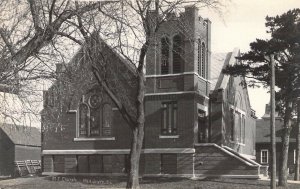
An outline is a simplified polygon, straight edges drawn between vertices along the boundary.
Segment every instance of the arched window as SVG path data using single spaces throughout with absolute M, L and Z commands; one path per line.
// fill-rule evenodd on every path
M 200 76 L 203 76 L 201 77 L 206 78 L 206 50 L 205 43 L 202 43 L 201 48 L 201 72 Z
M 173 37 L 173 51 L 172 49 L 173 57 L 173 73 L 180 73 L 182 71 L 183 57 L 183 41 L 181 36 L 179 35 L 177 35 Z
M 111 136 L 111 132 L 112 116 L 112 109 L 110 105 L 111 104 L 104 104 L 102 110 L 102 135 L 105 136 Z
M 167 37 L 163 37 L 161 40 L 161 74 L 168 74 L 169 72 L 169 43 L 170 45 L 169 40 Z
M 198 58 L 197 71 L 200 76 L 201 74 L 201 67 L 202 69 L 201 60 L 201 41 L 202 40 L 198 39 Z
M 89 126 L 90 122 L 89 117 L 90 112 L 89 107 L 86 103 L 81 103 L 79 106 L 79 135 L 80 137 L 84 137 L 89 136 Z
M 113 111 L 111 106 L 107 101 L 103 102 L 105 99 L 101 98 L 103 97 L 97 93 L 87 94 L 88 97 L 86 101 L 84 97 L 79 105 L 77 117 L 78 121 L 78 132 L 77 136 L 82 137 L 106 137 L 111 136 L 112 122 Z
M 90 136 L 99 136 L 100 134 L 101 114 L 100 116 L 101 112 L 100 106 L 101 102 L 101 97 L 96 93 L 90 96 L 88 100 L 88 103 L 90 107 Z

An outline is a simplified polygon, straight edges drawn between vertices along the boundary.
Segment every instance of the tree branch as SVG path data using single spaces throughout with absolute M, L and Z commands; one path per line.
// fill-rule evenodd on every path
M 1 38 L 2 38 L 4 42 L 11 54 L 13 57 L 15 54 L 15 52 L 12 45 L 7 38 L 7 37 L 3 29 L 1 28 L 0 27 L 0 32 Z
M 34 27 L 37 32 L 40 32 L 41 30 L 40 22 L 40 18 L 39 18 L 40 16 L 38 12 L 39 12 L 39 8 L 38 8 L 36 3 L 38 3 L 34 0 L 27 0 L 30 6 L 30 11 L 32 16 Z
M 32 56 L 39 52 L 40 50 L 51 42 L 55 35 L 59 30 L 62 24 L 68 19 L 78 14 L 80 15 L 92 10 L 98 9 L 101 5 L 102 7 L 104 3 L 96 2 L 98 3 L 92 3 L 75 10 L 66 10 L 59 15 L 56 19 L 45 28 L 44 32 L 36 32 L 33 38 L 27 42 L 27 44 L 22 47 L 12 58 L 16 63 L 17 65 L 22 63 L 26 61 L 28 57 Z M 31 2 L 34 0 L 27 0 Z
M 57 0 L 53 0 L 49 11 L 49 24 L 51 24 L 52 20 L 53 11 L 56 1 Z
M 80 45 L 84 45 L 83 44 L 80 40 L 77 40 L 77 39 L 73 37 L 69 34 L 62 32 L 56 32 L 56 34 L 61 36 L 66 37 L 72 40 L 78 44 Z
M 127 122 L 131 128 L 135 125 L 135 120 L 134 122 L 128 114 L 125 107 L 124 106 L 113 93 L 109 88 L 101 77 L 98 70 L 95 66 L 92 66 L 92 69 L 93 73 L 97 80 L 100 85 L 104 87 L 105 90 L 110 97 L 118 108 L 120 112 L 123 117 Z

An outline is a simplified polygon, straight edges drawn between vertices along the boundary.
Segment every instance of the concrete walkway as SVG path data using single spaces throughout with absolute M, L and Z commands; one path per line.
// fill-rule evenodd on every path
M 300 184 L 300 181 L 290 180 L 289 180 L 286 182 L 296 184 Z M 266 177 L 262 177 L 258 180 L 269 181 L 270 181 L 270 178 Z M 278 179 L 275 180 L 278 182 Z

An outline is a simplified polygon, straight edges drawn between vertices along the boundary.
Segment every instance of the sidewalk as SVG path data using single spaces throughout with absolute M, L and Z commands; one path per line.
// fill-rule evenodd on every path
M 300 184 L 300 181 L 290 180 L 289 180 L 286 182 L 296 184 Z M 270 178 L 266 177 L 262 177 L 258 180 L 269 181 L 270 181 Z M 278 182 L 278 179 L 276 179 L 276 182 Z

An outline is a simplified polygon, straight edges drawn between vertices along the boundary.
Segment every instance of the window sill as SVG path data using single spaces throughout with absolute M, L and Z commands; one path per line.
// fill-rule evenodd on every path
M 95 138 L 74 138 L 74 141 L 110 141 L 115 140 L 115 137 L 99 137 Z
M 159 135 L 159 138 L 162 139 L 169 139 L 167 138 L 172 139 L 179 138 L 179 135 Z

